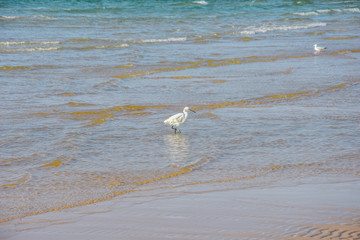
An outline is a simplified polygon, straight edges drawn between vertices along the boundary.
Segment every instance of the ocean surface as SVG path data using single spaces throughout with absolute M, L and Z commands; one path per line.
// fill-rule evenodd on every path
M 2 0 L 0 7 L 0 222 L 104 201 L 136 191 L 146 192 L 155 189 L 163 191 L 190 191 L 193 186 L 202 186 L 203 191 L 213 191 L 230 188 L 247 189 L 313 183 L 360 181 L 360 2 L 335 0 L 259 1 L 185 1 L 175 0 L 142 1 L 138 0 L 68 1 Z M 162 122 L 170 116 L 181 111 L 187 105 L 197 112 L 190 114 L 187 122 L 180 126 L 181 134 L 176 134 Z M 315 43 L 328 49 L 315 54 L 313 47 Z

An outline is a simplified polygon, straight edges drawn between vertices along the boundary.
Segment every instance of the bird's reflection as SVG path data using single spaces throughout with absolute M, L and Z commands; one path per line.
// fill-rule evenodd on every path
M 188 146 L 186 137 L 183 136 L 178 134 L 172 134 L 170 135 L 166 135 L 164 136 L 165 148 L 168 156 L 169 162 L 172 167 L 176 167 L 176 168 L 184 166 L 188 158 L 189 152 L 189 148 Z

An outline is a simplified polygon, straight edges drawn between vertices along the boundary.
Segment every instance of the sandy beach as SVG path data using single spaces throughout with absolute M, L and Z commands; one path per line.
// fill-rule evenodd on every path
M 307 183 L 294 186 L 283 186 L 283 187 L 243 189 L 237 183 L 232 183 L 222 190 L 214 191 L 208 191 L 198 186 L 180 188 L 165 192 L 158 190 L 151 190 L 140 192 L 135 192 L 107 201 L 91 205 L 37 215 L 11 221 L 1 225 L 1 239 L 11 240 L 32 239 L 40 240 L 77 239 L 81 240 L 120 239 L 129 239 L 133 240 L 148 239 L 152 240 L 163 239 L 295 239 L 360 239 L 360 180 L 350 179 L 346 182 L 338 183 L 311 184 Z

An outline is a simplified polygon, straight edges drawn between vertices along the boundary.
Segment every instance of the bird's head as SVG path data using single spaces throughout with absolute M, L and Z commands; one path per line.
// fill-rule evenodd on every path
M 184 110 L 184 112 L 188 112 L 191 111 L 195 113 L 196 112 L 188 107 L 185 107 Z

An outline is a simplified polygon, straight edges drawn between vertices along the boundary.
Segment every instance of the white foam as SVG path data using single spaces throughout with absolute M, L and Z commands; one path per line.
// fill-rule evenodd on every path
M 152 39 L 142 40 L 143 43 L 152 43 L 167 42 L 175 42 L 186 41 L 187 39 L 186 37 L 183 37 L 179 38 L 175 38 L 159 39 Z
M 264 33 L 274 31 L 285 31 L 303 29 L 318 27 L 321 27 L 326 26 L 326 23 L 318 22 L 314 23 L 307 24 L 293 25 L 279 25 L 281 26 L 273 25 L 264 25 L 259 27 L 255 26 L 250 27 L 244 30 L 239 32 L 240 34 L 245 35 L 253 35 L 259 33 Z
M 320 14 L 314 11 L 310 11 L 312 12 L 305 12 L 293 13 L 294 15 L 303 16 L 316 16 Z
M 10 16 L 0 15 L 0 19 L 6 20 L 21 19 L 28 19 L 45 20 L 50 20 L 55 19 L 54 17 L 46 15 L 39 15 L 23 16 Z
M 358 8 L 350 8 L 348 9 L 344 9 L 344 11 L 354 13 L 360 13 L 360 9 Z
M 33 47 L 31 48 L 25 48 L 9 49 L 0 49 L 0 52 L 10 53 L 23 52 L 29 52 L 46 51 L 54 51 L 62 49 L 59 47 L 50 47 L 46 48 L 42 47 Z
M 325 9 L 321 10 L 317 10 L 318 13 L 323 14 L 327 14 L 332 12 L 334 10 L 328 9 Z
M 5 19 L 3 20 L 10 19 L 17 19 L 21 17 L 17 16 L 6 16 L 0 15 L 0 19 Z
M 194 1 L 193 3 L 201 5 L 208 5 L 208 2 L 204 1 Z
M 98 46 L 92 47 L 95 49 L 102 49 L 117 48 L 125 48 L 130 46 L 131 45 L 124 43 L 126 44 L 111 45 Z M 91 49 L 91 47 L 85 47 L 86 50 L 88 48 Z
M 8 46 L 19 45 L 23 45 L 27 43 L 25 42 L 15 42 L 9 41 L 11 42 L 7 41 L 2 41 L 4 42 L 0 42 L 0 46 Z
M 2 41 L 1 43 L 0 41 L 0 46 L 8 46 L 25 45 L 56 45 L 61 43 L 58 41 L 45 41 L 41 42 L 35 41 Z
M 31 52 L 36 51 L 55 51 L 61 49 L 58 47 L 51 47 L 45 48 L 41 47 L 38 47 L 34 48 L 26 48 L 23 50 Z
M 314 11 L 304 12 L 292 13 L 293 15 L 304 16 L 316 16 L 322 14 L 340 13 L 360 13 L 360 9 L 358 8 L 349 8 L 347 9 L 321 9 Z

